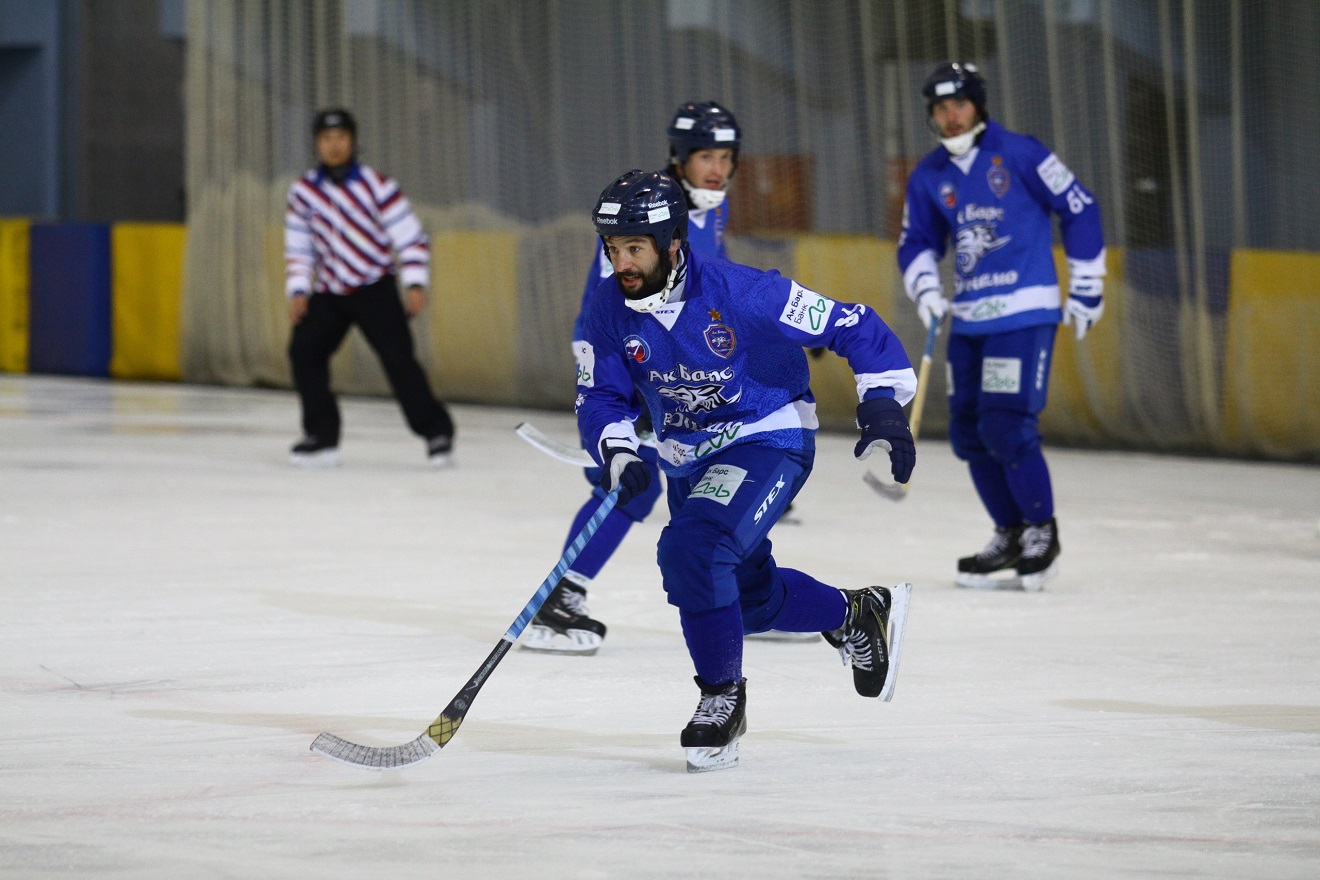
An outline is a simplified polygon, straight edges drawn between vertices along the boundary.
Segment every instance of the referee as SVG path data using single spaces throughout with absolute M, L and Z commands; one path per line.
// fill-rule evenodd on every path
M 426 308 L 430 253 L 427 237 L 396 181 L 356 159 L 356 122 L 344 108 L 317 112 L 312 125 L 318 166 L 305 173 L 289 190 L 285 221 L 286 290 L 292 330 L 289 352 L 295 385 L 300 398 L 304 436 L 291 450 L 291 463 L 302 468 L 339 466 L 340 412 L 330 385 L 329 361 L 355 323 L 378 356 L 411 431 L 425 439 L 428 459 L 436 468 L 449 465 L 455 427 L 445 406 L 435 398 L 416 356 L 408 320 Z M 395 277 L 395 253 L 405 291 L 402 303 Z

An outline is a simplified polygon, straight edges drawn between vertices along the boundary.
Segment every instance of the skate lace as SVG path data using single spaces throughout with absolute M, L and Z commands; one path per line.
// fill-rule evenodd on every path
M 1021 540 L 1022 553 L 1023 557 L 1042 557 L 1047 553 L 1052 542 L 1053 530 L 1049 524 L 1043 525 L 1029 525 L 1024 529 Z
M 572 615 L 585 617 L 587 614 L 586 597 L 576 591 L 564 589 L 560 597 L 560 605 Z
M 845 666 L 850 665 L 860 669 L 868 671 L 872 669 L 873 653 L 871 649 L 871 644 L 864 631 L 856 629 L 846 635 L 838 649 Z
M 1012 535 L 1010 530 L 1002 529 L 997 529 L 983 550 L 978 554 L 978 558 L 983 559 L 991 559 L 999 557 L 1008 549 Z
M 736 700 L 730 695 L 722 693 L 704 694 L 701 699 L 692 719 L 692 724 L 707 724 L 717 726 L 721 726 L 729 719 L 736 707 Z

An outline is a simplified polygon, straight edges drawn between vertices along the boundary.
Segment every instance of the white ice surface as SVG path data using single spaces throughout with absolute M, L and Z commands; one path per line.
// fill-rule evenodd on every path
M 534 451 L 512 433 L 524 418 L 564 441 L 574 437 L 569 414 L 459 406 L 455 469 L 434 473 L 389 400 L 346 400 L 342 469 L 303 473 L 285 461 L 296 432 L 296 401 L 290 393 L 0 375 L 0 876 L 131 878 L 519 877 L 990 878 L 1156 877 L 1315 878 L 1320 873 L 1320 467 L 1050 449 L 1064 550 L 1061 576 L 1041 594 L 960 592 L 951 586 L 954 558 L 980 548 L 990 533 L 963 468 L 943 441 L 922 441 L 910 497 L 894 504 L 865 487 L 847 435 L 822 435 L 815 474 L 796 504 L 802 524 L 775 529 L 776 557 L 840 587 L 910 580 L 916 585 L 902 670 L 892 704 L 858 698 L 836 654 L 823 644 L 748 643 L 749 724 L 738 769 L 688 776 L 677 736 L 697 702 L 687 654 L 653 562 L 662 513 L 635 529 L 591 591 L 591 611 L 611 628 L 600 654 L 589 659 L 511 652 L 487 684 L 456 738 L 430 761 L 404 771 L 374 774 L 311 754 L 308 744 L 322 730 L 377 745 L 413 739 L 475 669 L 555 562 L 572 515 L 587 493 L 580 472 Z

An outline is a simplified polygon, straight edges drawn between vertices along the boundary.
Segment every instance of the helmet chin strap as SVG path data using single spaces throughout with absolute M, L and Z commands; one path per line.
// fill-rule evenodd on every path
M 628 307 L 641 313 L 649 313 L 659 308 L 667 303 L 673 290 L 683 282 L 686 274 L 686 262 L 684 258 L 684 250 L 680 248 L 678 261 L 669 274 L 666 284 L 658 291 L 648 296 L 636 299 L 625 297 L 625 302 Z
M 970 130 L 963 134 L 947 138 L 941 137 L 940 141 L 947 151 L 955 158 L 960 157 L 967 153 L 975 143 L 976 138 L 986 129 L 985 121 L 980 121 Z
M 696 210 L 706 210 L 717 207 L 724 202 L 726 194 L 725 190 L 717 190 L 694 187 L 684 178 L 680 183 L 688 194 Z

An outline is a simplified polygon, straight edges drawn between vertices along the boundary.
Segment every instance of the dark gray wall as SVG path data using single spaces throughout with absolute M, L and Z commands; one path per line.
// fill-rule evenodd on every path
M 42 220 L 129 221 L 184 221 L 183 152 L 184 146 L 182 4 L 177 0 L 0 0 L 0 214 L 27 216 Z
M 27 0 L 0 0 L 0 215 L 20 215 L 48 218 L 61 214 L 61 136 L 59 107 L 61 98 L 61 7 L 59 3 Z
M 156 0 L 81 0 L 73 28 L 79 52 L 75 73 L 77 88 L 72 104 L 74 128 L 79 134 L 72 148 L 73 166 L 72 195 L 68 208 L 72 218 L 95 221 L 184 221 L 183 168 L 184 115 L 183 110 L 184 41 L 163 33 L 161 4 Z

